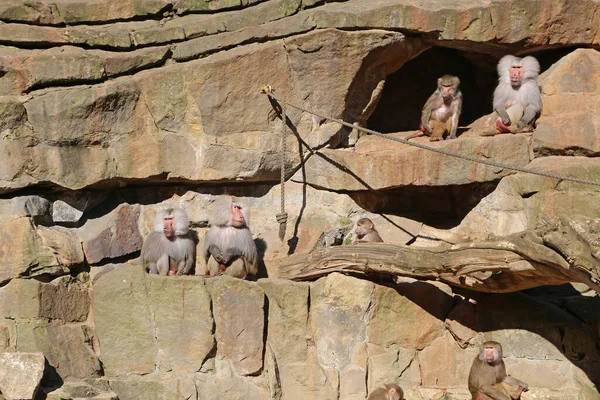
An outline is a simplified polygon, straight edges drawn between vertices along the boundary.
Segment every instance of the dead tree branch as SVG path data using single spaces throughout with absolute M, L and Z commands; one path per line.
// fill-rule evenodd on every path
M 295 280 L 311 280 L 333 272 L 350 272 L 366 274 L 386 274 L 428 280 L 439 280 L 452 285 L 478 291 L 499 293 L 516 291 L 544 285 L 555 285 L 571 282 L 582 282 L 599 292 L 600 252 L 600 239 L 595 232 L 590 232 L 590 226 L 600 228 L 600 221 L 577 216 L 548 219 L 535 231 L 526 231 L 490 242 L 468 243 L 428 248 L 382 244 L 370 244 L 330 247 L 308 254 L 291 256 L 280 261 L 280 277 Z

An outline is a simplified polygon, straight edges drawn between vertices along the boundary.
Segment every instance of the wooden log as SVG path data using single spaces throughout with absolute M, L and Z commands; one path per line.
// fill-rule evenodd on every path
M 439 280 L 455 286 L 483 292 L 499 293 L 516 291 L 544 285 L 555 285 L 571 282 L 584 282 L 599 292 L 600 287 L 590 280 L 590 266 L 586 275 L 574 270 L 573 265 L 554 249 L 545 245 L 543 238 L 535 232 L 525 231 L 496 241 L 450 245 L 429 248 L 373 243 L 345 246 L 328 247 L 309 254 L 296 255 L 280 260 L 278 277 L 296 280 L 312 280 L 333 272 L 369 274 L 384 274 L 430 280 Z M 546 234 L 556 231 L 550 229 Z

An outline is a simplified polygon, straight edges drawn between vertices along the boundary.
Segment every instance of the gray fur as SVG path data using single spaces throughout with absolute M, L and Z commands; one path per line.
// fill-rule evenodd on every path
M 213 207 L 213 213 L 211 217 L 211 227 L 206 234 L 203 253 L 204 259 L 207 264 L 211 255 L 220 264 L 227 266 L 227 274 L 243 278 L 248 274 L 255 275 L 258 271 L 257 249 L 248 226 L 248 210 L 245 206 L 240 208 L 244 219 L 245 224 L 240 227 L 231 226 L 230 217 L 232 204 L 240 206 L 229 197 L 225 197 L 217 200 Z M 236 263 L 234 268 L 232 263 L 238 258 L 244 258 L 244 263 Z M 214 275 L 217 271 L 211 270 L 209 274 Z
M 497 67 L 499 78 L 499 82 L 494 92 L 493 101 L 493 106 L 505 125 L 509 125 L 515 121 L 510 121 L 506 108 L 518 102 L 523 103 L 524 114 L 521 119 L 517 124 L 518 128 L 534 125 L 542 110 L 542 102 L 541 93 L 537 81 L 540 69 L 538 61 L 532 56 L 521 58 L 510 55 L 505 55 L 499 62 Z M 518 66 L 522 66 L 525 70 L 522 82 L 519 87 L 512 87 L 510 79 L 509 70 L 512 65 Z
M 173 269 L 177 271 L 177 275 L 186 275 L 191 273 L 195 264 L 196 252 L 196 245 L 188 229 L 189 220 L 185 211 L 178 209 L 166 209 L 157 212 L 152 231 L 145 240 L 142 247 L 141 256 L 145 270 L 153 274 L 167 275 L 169 271 L 171 262 L 173 265 Z M 175 238 L 171 240 L 164 235 L 163 230 L 163 218 L 170 215 L 174 216 L 176 221 Z

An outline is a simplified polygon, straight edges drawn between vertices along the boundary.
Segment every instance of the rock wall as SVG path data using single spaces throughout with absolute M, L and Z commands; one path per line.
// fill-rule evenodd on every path
M 503 343 L 508 371 L 531 385 L 523 399 L 599 399 L 600 372 L 600 297 L 578 283 L 496 296 L 403 278 L 333 274 L 310 283 L 279 280 L 278 259 L 309 252 L 333 234 L 347 237 L 355 220 L 365 215 L 374 221 L 386 243 L 415 246 L 438 246 L 483 241 L 533 229 L 551 215 L 599 217 L 599 186 L 527 174 L 444 156 L 379 137 L 362 135 L 305 111 L 287 106 L 286 148 L 281 141 L 283 126 L 260 87 L 271 84 L 277 96 L 304 108 L 403 137 L 418 126 L 419 110 L 442 73 L 459 75 L 465 99 L 459 139 L 434 144 L 437 148 L 543 172 L 600 182 L 600 52 L 600 4 L 594 0 L 535 2 L 520 0 L 477 1 L 163 0 L 5 0 L 0 3 L 0 356 L 0 390 L 6 399 L 33 396 L 37 382 L 24 389 L 14 384 L 43 379 L 38 396 L 54 399 L 94 398 L 99 399 L 361 399 L 384 382 L 397 381 L 407 392 L 407 399 L 469 399 L 465 378 L 479 343 L 490 338 Z M 137 256 L 157 210 L 169 205 L 185 208 L 202 247 L 213 200 L 222 194 L 234 195 L 252 208 L 251 227 L 259 250 L 260 272 L 256 282 L 196 276 L 166 278 L 144 275 Z M 495 63 L 505 53 L 534 54 L 540 61 L 544 109 L 535 133 L 481 137 L 492 124 L 490 99 L 496 80 Z M 284 241 L 278 239 L 276 218 L 282 199 L 289 217 Z M 589 240 L 591 264 L 581 268 L 600 271 L 597 240 Z M 282 161 L 287 173 L 284 188 L 279 183 Z M 198 260 L 196 272 L 201 275 L 203 260 Z
M 582 295 L 575 286 L 561 287 L 556 293 L 540 290 L 506 295 L 458 294 L 445 284 L 404 279 L 374 282 L 333 273 L 311 284 L 266 278 L 253 283 L 233 278 L 163 277 L 146 275 L 140 267 L 124 264 L 92 268 L 92 279 L 85 285 L 69 279 L 47 283 L 15 279 L 2 289 L 2 326 L 4 351 L 43 352 L 52 370 L 65 380 L 61 389 L 50 392 L 49 398 L 73 398 L 83 386 L 89 393 L 123 399 L 213 399 L 219 397 L 261 399 L 365 399 L 368 391 L 394 380 L 407 391 L 406 399 L 469 399 L 466 383 L 470 364 L 483 340 L 495 340 L 504 344 L 506 366 L 511 374 L 528 382 L 531 388 L 522 399 L 594 399 L 599 395 L 593 383 L 600 379 L 598 296 Z M 57 382 L 47 379 L 48 390 Z
M 490 68 L 502 53 L 519 48 L 515 44 L 527 41 L 527 50 L 542 50 L 546 45 L 600 44 L 596 1 L 569 1 L 558 4 L 540 4 L 523 1 L 495 1 L 485 5 L 454 3 L 442 8 L 434 2 L 419 6 L 410 1 L 347 2 L 329 3 L 295 0 L 247 1 L 216 1 L 130 0 L 115 2 L 84 0 L 76 2 L 59 0 L 51 2 L 33 1 L 28 8 L 17 1 L 5 1 L 1 7 L 0 56 L 2 98 L 0 104 L 2 118 L 0 154 L 5 161 L 0 172 L 0 193 L 50 183 L 53 188 L 80 189 L 110 183 L 112 187 L 124 180 L 207 182 L 242 181 L 272 182 L 278 178 L 280 147 L 277 123 L 266 120 L 271 108 L 259 89 L 262 85 L 271 84 L 284 99 L 351 122 L 368 119 L 363 112 L 375 87 L 410 60 L 432 48 L 445 45 L 462 51 L 459 64 L 479 66 L 495 79 Z M 339 126 L 291 109 L 289 115 L 303 141 L 314 148 L 323 144 L 334 134 L 341 134 Z M 289 146 L 286 157 L 289 168 L 297 168 L 301 157 L 296 146 Z M 432 89 L 438 76 L 420 71 Z M 471 51 L 464 51 L 465 43 L 472 43 Z

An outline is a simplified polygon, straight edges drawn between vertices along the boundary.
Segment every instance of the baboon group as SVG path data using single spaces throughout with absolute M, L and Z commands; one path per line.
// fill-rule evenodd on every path
M 499 62 L 497 66 L 499 81 L 493 96 L 493 107 L 498 115 L 495 124 L 496 133 L 532 132 L 542 110 L 542 100 L 537 80 L 540 69 L 538 61 L 532 56 L 521 58 L 506 54 Z M 478 355 L 473 360 L 468 379 L 468 388 L 472 396 L 472 400 L 505 400 L 518 399 L 523 391 L 529 390 L 527 384 L 507 374 L 502 354 L 502 347 L 499 342 L 489 341 L 484 343 Z M 430 142 L 446 139 L 455 139 L 462 106 L 463 96 L 459 88 L 460 82 L 458 76 L 444 75 L 437 80 L 437 88 L 426 102 L 422 110 L 420 130 L 416 133 L 409 135 L 406 140 L 420 136 L 429 136 Z M 383 242 L 371 219 L 363 218 L 358 221 L 355 232 L 357 236 L 356 242 Z M 403 390 L 396 383 L 387 383 L 384 388 L 379 388 L 370 393 L 367 400 L 403 400 Z
M 227 195 L 215 201 L 203 248 L 203 256 L 208 276 L 227 275 L 243 279 L 258 272 L 257 249 L 249 227 L 248 209 Z M 532 131 L 542 109 L 541 93 L 537 81 L 540 69 L 538 61 L 532 56 L 521 58 L 507 54 L 497 64 L 499 82 L 493 94 L 493 106 L 498 115 L 495 124 L 496 133 L 511 133 Z M 186 275 L 193 272 L 196 259 L 196 243 L 189 229 L 189 221 L 185 210 L 170 208 L 157 212 L 152 231 L 146 238 L 142 246 L 141 257 L 144 268 L 148 273 L 163 275 Z M 502 346 L 493 340 L 485 343 L 472 364 L 468 380 L 468 387 L 473 400 L 509 400 L 519 398 L 521 392 L 529 389 L 527 384 L 508 375 L 502 357 Z M 463 96 L 459 88 L 460 80 L 457 76 L 445 75 L 437 79 L 437 88 L 426 102 L 422 110 L 420 130 L 405 139 L 426 135 L 433 141 L 455 139 L 462 106 Z M 360 218 L 356 223 L 354 244 L 384 242 L 370 218 Z M 404 400 L 403 388 L 394 383 L 387 383 L 385 387 L 376 389 L 369 394 L 368 400 Z
M 217 200 L 210 222 L 211 226 L 206 236 L 203 252 L 203 256 L 210 276 L 225 274 L 243 279 L 258 272 L 257 250 L 249 226 L 247 210 L 229 197 Z M 538 61 L 532 56 L 521 58 L 506 54 L 497 64 L 499 80 L 493 96 L 493 106 L 498 115 L 495 125 L 497 131 L 503 133 L 532 131 L 542 109 L 541 93 L 537 81 L 540 69 Z M 145 269 L 150 273 L 164 275 L 183 275 L 191 273 L 195 263 L 196 251 L 195 243 L 188 229 L 188 217 L 182 209 L 167 209 L 157 213 L 152 232 L 147 237 L 142 248 L 142 259 Z M 463 97 L 459 87 L 460 81 L 457 76 L 445 75 L 437 79 L 437 88 L 426 102 L 422 110 L 420 130 L 405 139 L 426 135 L 433 141 L 456 138 Z M 383 242 L 371 219 L 361 218 L 356 224 L 354 243 Z
M 468 379 L 468 388 L 473 400 L 507 400 L 518 399 L 523 391 L 529 390 L 527 384 L 513 377 L 507 375 L 502 353 L 502 347 L 500 343 L 493 341 L 487 341 L 481 347 L 480 351 L 473 361 L 471 367 Z M 404 400 L 403 390 L 396 383 L 389 383 L 384 386 L 386 387 L 377 389 L 370 393 L 367 400 Z
M 537 118 L 541 115 L 542 105 L 541 93 L 537 81 L 540 69 L 538 61 L 532 56 L 521 58 L 506 54 L 499 62 L 497 66 L 499 81 L 493 95 L 493 109 L 499 115 L 495 123 L 496 133 L 512 133 L 533 131 Z M 450 139 L 455 139 L 462 107 L 463 96 L 459 88 L 460 82 L 458 77 L 450 75 L 444 75 L 437 80 L 437 88 L 426 102 L 422 110 L 420 131 L 405 138 L 406 140 L 423 135 L 429 136 L 431 141 L 443 140 L 446 136 Z
M 256 275 L 258 271 L 257 249 L 249 227 L 248 209 L 227 196 L 216 199 L 210 221 L 211 226 L 205 237 L 203 252 L 203 257 L 210 276 L 215 276 L 224 274 L 244 279 L 249 275 Z M 144 241 L 141 252 L 141 257 L 144 268 L 148 273 L 163 275 L 186 275 L 192 273 L 195 265 L 196 255 L 196 243 L 189 229 L 189 222 L 187 214 L 184 210 L 168 208 L 157 212 L 154 222 L 152 231 Z

